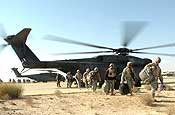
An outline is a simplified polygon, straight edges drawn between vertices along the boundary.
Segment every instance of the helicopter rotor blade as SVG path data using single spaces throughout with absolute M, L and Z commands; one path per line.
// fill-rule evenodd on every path
M 139 21 L 126 21 L 128 22 L 124 22 L 122 26 L 123 29 L 122 34 L 122 41 L 121 45 L 125 47 L 127 47 L 131 42 L 143 29 L 148 23 L 149 22 Z
M 133 51 L 143 50 L 150 49 L 162 48 L 169 47 L 175 47 L 175 43 L 169 43 L 171 44 L 167 44 L 155 46 L 142 48 L 136 49 L 131 50 Z
M 103 49 L 114 50 L 115 50 L 115 49 L 108 47 L 101 46 L 97 45 L 91 44 L 86 43 L 73 40 L 64 38 L 63 37 L 59 37 L 51 35 L 48 35 L 44 37 L 44 39 L 49 40 L 61 42 L 72 44 L 80 45 L 85 46 L 97 48 Z
M 91 52 L 78 52 L 64 53 L 55 53 L 52 55 L 65 55 L 78 54 L 90 54 L 103 53 L 110 53 L 114 51 L 93 51 Z
M 133 51 L 135 52 L 130 52 L 133 53 L 146 54 L 152 55 L 156 55 L 169 56 L 175 56 L 175 54 L 162 53 L 157 53 L 145 52 L 137 52 Z

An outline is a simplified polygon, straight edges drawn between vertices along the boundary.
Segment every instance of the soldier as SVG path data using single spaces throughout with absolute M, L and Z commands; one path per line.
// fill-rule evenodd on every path
M 95 92 L 97 88 L 97 82 L 100 81 L 101 81 L 101 79 L 99 71 L 97 67 L 95 67 L 94 70 L 89 73 L 91 78 L 92 84 L 92 88 L 93 92 Z
M 81 74 L 79 69 L 78 68 L 76 75 L 75 73 L 75 77 L 78 83 L 78 88 L 81 88 L 82 82 L 82 74 Z
M 155 98 L 155 93 L 158 88 L 158 78 L 160 81 L 162 86 L 163 84 L 163 77 L 161 75 L 161 68 L 159 66 L 160 61 L 161 63 L 161 58 L 159 57 L 157 57 L 153 62 L 146 65 L 145 67 L 148 67 L 150 70 L 152 74 L 152 77 L 154 78 L 150 79 L 151 91 L 152 97 Z
M 112 63 L 108 66 L 110 67 L 106 70 L 105 75 L 105 77 L 106 85 L 104 90 L 107 96 L 108 93 L 109 95 L 110 89 L 111 91 L 111 95 L 114 95 L 114 85 L 117 73 L 117 71 L 113 63 Z
M 61 87 L 60 82 L 61 79 L 60 76 L 61 78 L 60 74 L 57 73 L 56 78 L 57 83 L 57 87 Z
M 85 83 L 85 87 L 88 88 L 89 88 L 88 83 L 89 78 L 88 80 L 89 77 L 89 74 L 90 70 L 91 69 L 87 68 L 83 75 L 83 82 Z
M 71 72 L 68 72 L 66 76 L 67 82 L 67 88 L 71 88 L 72 83 L 73 81 L 73 74 L 72 76 Z
M 123 70 L 121 78 L 121 84 L 124 84 L 125 80 L 127 84 L 128 85 L 130 94 L 133 95 L 132 93 L 135 82 L 134 81 L 135 72 L 132 66 L 132 62 L 128 62 L 127 65 Z

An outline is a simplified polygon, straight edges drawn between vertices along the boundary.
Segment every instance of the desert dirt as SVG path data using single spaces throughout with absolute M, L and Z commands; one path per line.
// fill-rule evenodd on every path
M 92 90 L 84 89 L 73 88 L 69 89 L 66 88 L 66 83 L 62 83 L 62 88 L 56 88 L 56 82 L 49 82 L 47 83 L 30 83 L 20 84 L 24 89 L 23 95 L 20 99 L 10 100 L 0 100 L 0 115 L 175 115 L 175 90 L 167 91 L 158 91 L 156 97 L 156 101 L 150 106 L 143 103 L 143 97 L 147 97 L 150 92 L 143 87 L 136 93 L 132 96 L 128 95 L 121 95 L 117 89 L 114 96 L 105 95 L 102 89 L 98 89 L 96 93 L 93 93 Z M 175 85 L 175 77 L 165 77 L 166 84 L 171 85 L 173 88 Z

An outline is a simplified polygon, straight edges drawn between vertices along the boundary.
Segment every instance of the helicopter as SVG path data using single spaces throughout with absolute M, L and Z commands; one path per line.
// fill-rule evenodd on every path
M 43 69 L 45 70 L 41 69 L 28 69 L 22 72 L 19 72 L 18 68 L 14 68 L 16 67 L 10 69 L 15 73 L 15 74 L 17 78 L 29 78 L 37 82 L 42 82 L 55 81 L 56 76 L 58 76 L 60 79 L 60 81 L 65 82 L 65 74 L 60 71 L 56 69 Z
M 78 69 L 82 72 L 84 72 L 86 68 L 94 69 L 92 68 L 97 67 L 98 67 L 102 80 L 99 84 L 100 88 L 104 82 L 105 77 L 104 75 L 107 68 L 110 63 L 114 63 L 118 71 L 118 76 L 120 76 L 123 69 L 126 66 L 127 62 L 132 62 L 133 64 L 134 69 L 136 73 L 136 81 L 137 79 L 136 85 L 137 83 L 139 87 L 141 81 L 139 77 L 139 73 L 147 63 L 153 62 L 150 59 L 146 58 L 141 58 L 129 55 L 130 53 L 143 54 L 159 55 L 170 56 L 175 56 L 175 54 L 159 53 L 155 53 L 143 52 L 140 50 L 145 50 L 150 49 L 168 47 L 174 47 L 175 45 L 174 43 L 167 44 L 155 46 L 147 47 L 136 49 L 128 49 L 127 47 L 131 41 L 143 28 L 146 24 L 142 22 L 129 22 L 124 24 L 124 36 L 122 44 L 123 48 L 114 48 L 103 46 L 92 44 L 82 42 L 69 39 L 55 36 L 51 35 L 47 35 L 44 39 L 58 42 L 62 42 L 70 44 L 80 45 L 90 47 L 101 49 L 105 49 L 106 50 L 99 51 L 79 52 L 63 53 L 59 54 L 59 53 L 56 55 L 65 55 L 86 54 L 92 54 L 111 53 L 115 53 L 111 55 L 100 55 L 93 57 L 89 58 L 75 59 L 57 60 L 53 61 L 40 61 L 38 57 L 33 53 L 26 43 L 27 38 L 31 30 L 31 28 L 25 28 L 15 35 L 12 35 L 4 37 L 4 39 L 13 49 L 17 55 L 21 62 L 24 69 L 23 70 L 27 69 L 25 68 L 32 69 L 49 69 L 47 68 L 53 69 L 57 69 L 62 71 L 66 73 L 70 71 L 74 74 L 75 74 L 77 69 Z M 6 47 L 7 45 L 2 44 L 1 47 Z M 120 81 L 120 77 L 117 77 L 118 81 Z

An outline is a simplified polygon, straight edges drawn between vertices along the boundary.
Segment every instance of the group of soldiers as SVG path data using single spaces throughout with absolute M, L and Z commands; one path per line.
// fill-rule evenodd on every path
M 86 68 L 86 70 L 82 75 L 79 69 L 76 73 L 74 79 L 73 76 L 71 73 L 72 72 L 68 72 L 66 77 L 67 81 L 67 87 L 70 88 L 73 82 L 73 81 L 77 81 L 78 87 L 80 88 L 84 87 L 88 88 L 92 88 L 93 92 L 95 92 L 97 88 L 97 83 L 101 81 L 102 80 L 98 69 L 96 66 L 93 70 L 90 70 L 90 68 Z M 156 59 L 152 61 L 152 63 L 147 64 L 139 74 L 140 78 L 143 82 L 151 85 L 151 93 L 153 98 L 155 97 L 155 93 L 158 88 L 158 80 L 159 78 L 162 85 L 163 83 L 163 79 L 161 75 L 161 70 L 159 66 L 159 64 L 161 61 L 160 57 L 157 57 Z M 133 64 L 132 62 L 128 62 L 126 66 L 123 70 L 121 76 L 120 86 L 122 87 L 125 84 L 127 84 L 129 91 L 130 95 L 133 95 L 133 89 L 135 85 L 136 82 L 135 77 L 136 76 L 135 72 L 133 68 Z M 105 82 L 104 91 L 106 94 L 107 95 L 109 94 L 114 95 L 114 87 L 117 74 L 117 69 L 113 63 L 110 63 L 105 73 Z
M 94 92 L 96 91 L 97 87 L 97 82 L 100 81 L 101 81 L 101 79 L 99 71 L 97 67 L 96 67 L 91 71 L 90 72 L 90 68 L 86 68 L 86 70 L 83 74 L 83 76 L 78 68 L 77 72 L 76 70 L 75 78 L 73 78 L 73 74 L 72 76 L 71 72 L 68 72 L 66 76 L 67 82 L 67 88 L 71 88 L 72 83 L 75 81 L 77 84 L 79 89 L 80 88 L 84 87 L 88 88 L 92 88 Z

